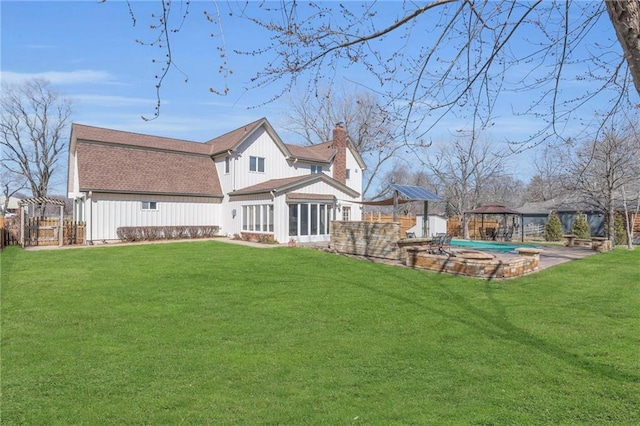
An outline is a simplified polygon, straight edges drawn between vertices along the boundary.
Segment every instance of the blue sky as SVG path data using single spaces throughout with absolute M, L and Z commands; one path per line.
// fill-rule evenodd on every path
M 38 77 L 49 79 L 55 88 L 75 101 L 73 122 L 128 131 L 199 141 L 205 141 L 264 116 L 268 118 L 286 142 L 300 143 L 278 125 L 286 108 L 286 99 L 260 106 L 277 92 L 280 86 L 276 85 L 246 91 L 245 87 L 261 62 L 250 56 L 230 56 L 230 68 L 234 71 L 227 81 L 231 92 L 226 96 L 218 96 L 209 91 L 209 87 L 224 88 L 224 83 L 216 70 L 219 64 L 218 41 L 209 35 L 220 30 L 203 19 L 202 8 L 214 11 L 214 2 L 192 2 L 192 9 L 187 23 L 173 39 L 174 60 L 189 78 L 186 84 L 184 75 L 174 69 L 165 80 L 161 94 L 162 104 L 159 119 L 143 121 L 140 116 L 153 117 L 156 100 L 154 75 L 158 74 L 160 68 L 151 61 L 160 57 L 160 49 L 135 44 L 136 39 L 149 40 L 153 34 L 148 29 L 150 13 L 159 9 L 159 1 L 136 1 L 131 3 L 137 21 L 134 27 L 126 2 L 110 0 L 105 3 L 91 1 L 43 2 L 19 1 L 0 1 L 2 81 L 18 82 L 27 78 Z M 524 138 L 541 125 L 531 118 L 513 117 L 508 104 L 498 119 L 499 136 L 490 132 L 485 136 L 490 139 Z M 256 45 L 256 41 L 263 42 L 266 36 L 255 27 L 240 20 L 223 26 L 225 43 L 229 51 Z M 445 139 L 462 127 L 459 120 L 446 118 L 430 133 L 431 139 Z M 513 161 L 524 177 L 533 174 L 530 152 Z M 66 164 L 61 164 L 60 172 L 56 178 L 55 192 L 64 192 Z M 511 95 L 511 103 L 525 102 L 526 95 Z M 341 73 L 354 75 L 353 70 L 337 70 L 335 77 L 338 81 Z M 398 3 L 382 3 L 392 13 Z M 220 2 L 222 8 L 227 2 Z
M 185 83 L 185 77 L 174 69 L 163 85 L 161 114 L 158 119 L 145 122 L 140 116 L 153 117 L 156 99 L 154 77 L 160 69 L 151 60 L 160 56 L 160 50 L 134 43 L 136 39 L 148 40 L 152 35 L 145 24 L 150 13 L 158 8 L 158 2 L 133 2 L 137 22 L 134 28 L 126 3 L 119 1 L 108 1 L 104 3 L 82 1 L 70 2 L 3 2 L 1 3 L 2 25 L 2 78 L 8 81 L 38 76 L 50 80 L 57 89 L 75 100 L 73 122 L 198 141 L 205 141 L 263 116 L 273 116 L 277 106 L 248 110 L 253 100 L 241 86 L 249 78 L 250 62 L 245 58 L 233 64 L 234 74 L 230 83 L 234 90 L 227 96 L 223 97 L 210 93 L 209 88 L 216 84 L 216 45 L 208 36 L 211 29 L 200 16 L 190 16 L 190 24 L 174 38 L 175 61 L 188 75 L 189 81 Z M 233 28 L 225 28 L 227 38 L 238 42 L 251 36 Z

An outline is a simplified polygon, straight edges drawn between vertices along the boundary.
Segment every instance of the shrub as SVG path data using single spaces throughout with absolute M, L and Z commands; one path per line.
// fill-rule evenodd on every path
M 560 241 L 562 238 L 563 231 L 561 223 L 559 217 L 555 211 L 551 211 L 549 215 L 547 223 L 545 225 L 544 232 L 544 236 L 546 241 Z
M 614 227 L 615 245 L 626 245 L 628 240 L 627 236 L 626 227 L 624 216 L 617 214 L 614 221 Z
M 273 234 L 268 234 L 253 232 L 242 232 L 240 238 L 240 239 L 244 241 L 261 243 L 266 244 L 277 244 L 277 242 L 274 238 Z
M 213 237 L 217 235 L 219 231 L 219 226 L 148 226 L 144 227 L 121 227 L 117 228 L 116 232 L 119 239 L 126 242 L 145 241 L 150 241 L 166 239 L 201 238 Z
M 591 238 L 591 234 L 590 227 L 586 219 L 586 216 L 579 211 L 574 217 L 574 222 L 571 230 L 572 234 L 576 235 L 580 239 L 587 239 Z

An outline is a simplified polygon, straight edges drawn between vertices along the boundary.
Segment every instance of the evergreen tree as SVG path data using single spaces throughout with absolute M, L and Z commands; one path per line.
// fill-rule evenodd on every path
M 572 227 L 572 234 L 576 235 L 580 239 L 591 239 L 591 234 L 590 227 L 586 219 L 586 216 L 579 211 L 574 218 L 574 223 Z
M 547 223 L 545 225 L 544 235 L 546 241 L 560 241 L 562 238 L 563 231 L 561 222 L 558 215 L 555 211 L 551 211 L 549 215 Z
M 625 223 L 624 216 L 618 214 L 615 216 L 614 227 L 614 239 L 615 245 L 627 245 L 627 236 Z

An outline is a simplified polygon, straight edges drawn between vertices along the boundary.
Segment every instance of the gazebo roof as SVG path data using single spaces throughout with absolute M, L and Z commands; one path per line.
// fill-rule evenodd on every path
M 503 205 L 497 204 L 486 204 L 475 209 L 467 211 L 464 213 L 475 214 L 515 214 L 519 215 L 523 213 L 514 209 L 509 208 Z

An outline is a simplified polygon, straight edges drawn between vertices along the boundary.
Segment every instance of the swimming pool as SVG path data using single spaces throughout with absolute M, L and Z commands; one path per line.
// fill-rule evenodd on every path
M 518 248 L 535 248 L 535 245 L 525 244 L 504 243 L 483 241 L 461 240 L 452 239 L 451 242 L 451 248 L 461 248 L 481 251 L 496 252 L 503 253 L 514 252 Z

